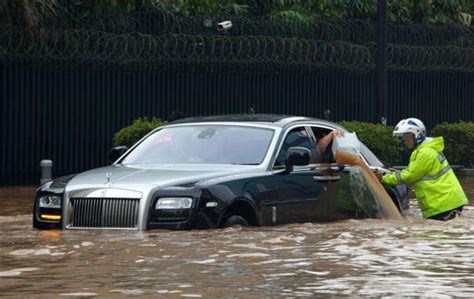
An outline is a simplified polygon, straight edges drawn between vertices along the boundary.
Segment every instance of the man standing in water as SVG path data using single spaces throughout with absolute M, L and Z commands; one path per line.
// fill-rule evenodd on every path
M 381 171 L 376 173 L 383 184 L 394 185 L 407 183 L 412 185 L 415 191 L 416 197 L 424 218 L 446 221 L 454 218 L 462 212 L 463 207 L 467 202 L 467 198 L 460 184 L 443 153 L 444 147 L 444 141 L 443 137 L 438 137 L 434 138 L 426 137 L 426 130 L 424 125 L 419 119 L 413 118 L 409 118 L 400 121 L 396 126 L 393 133 L 394 137 L 401 137 L 403 146 L 405 150 L 411 151 L 408 167 L 402 170 L 394 173 L 382 175 Z

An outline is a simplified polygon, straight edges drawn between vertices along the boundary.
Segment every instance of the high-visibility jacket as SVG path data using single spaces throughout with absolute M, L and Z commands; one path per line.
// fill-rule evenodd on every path
M 426 218 L 460 207 L 467 203 L 467 198 L 458 180 L 445 157 L 443 153 L 444 147 L 444 140 L 441 136 L 436 138 L 426 138 L 424 142 L 417 147 L 411 154 L 408 167 L 404 170 L 382 176 L 382 183 L 390 185 L 394 185 L 406 183 L 411 184 L 415 192 L 417 200 L 423 215 Z

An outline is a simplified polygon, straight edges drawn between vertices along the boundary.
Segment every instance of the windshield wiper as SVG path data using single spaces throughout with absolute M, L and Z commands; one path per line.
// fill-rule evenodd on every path
M 258 165 L 261 163 L 231 163 L 231 165 Z

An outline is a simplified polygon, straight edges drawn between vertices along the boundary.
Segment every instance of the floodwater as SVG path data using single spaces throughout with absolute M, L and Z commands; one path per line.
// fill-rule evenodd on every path
M 422 219 L 415 203 L 412 204 L 411 215 L 402 221 L 388 220 L 352 220 L 321 224 L 311 223 L 259 228 L 233 228 L 222 230 L 129 232 L 111 231 L 39 231 L 32 228 L 31 217 L 34 188 L 0 188 L 0 232 L 0 296 L 62 296 L 66 297 L 115 296 L 200 297 L 248 297 L 375 296 L 472 297 L 474 292 L 474 179 L 463 179 L 462 183 L 471 201 L 465 209 L 463 216 L 449 222 L 440 222 Z
M 354 197 L 354 200 L 358 203 L 359 207 L 363 207 L 363 202 L 368 202 L 366 198 L 373 198 L 377 204 L 378 210 L 383 219 L 402 220 L 402 216 L 383 186 L 365 162 L 363 162 L 359 154 L 338 150 L 335 155 L 336 162 L 340 165 L 350 164 L 357 167 L 351 167 L 350 172 L 350 188 Z

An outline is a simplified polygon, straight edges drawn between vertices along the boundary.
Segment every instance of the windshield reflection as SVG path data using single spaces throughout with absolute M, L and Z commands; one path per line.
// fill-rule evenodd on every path
M 164 128 L 156 132 L 148 137 L 129 154 L 122 162 L 122 164 L 224 164 L 247 165 L 257 165 L 262 163 L 264 159 L 273 136 L 274 130 L 263 128 L 236 126 L 212 125 L 196 125 L 194 126 L 188 126 Z

